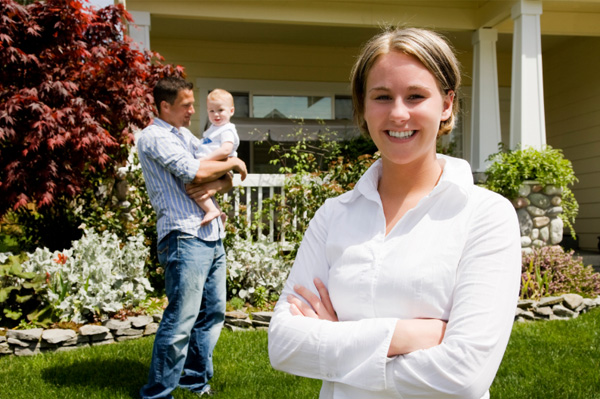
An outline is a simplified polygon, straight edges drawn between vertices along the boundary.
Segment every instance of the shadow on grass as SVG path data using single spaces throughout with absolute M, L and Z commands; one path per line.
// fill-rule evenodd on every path
M 43 370 L 41 377 L 47 383 L 60 388 L 68 388 L 104 389 L 112 391 L 117 390 L 124 394 L 128 394 L 131 398 L 138 398 L 141 386 L 145 384 L 149 369 L 149 364 L 123 359 L 108 359 L 98 360 L 86 359 L 84 360 L 77 360 L 68 365 L 53 366 Z

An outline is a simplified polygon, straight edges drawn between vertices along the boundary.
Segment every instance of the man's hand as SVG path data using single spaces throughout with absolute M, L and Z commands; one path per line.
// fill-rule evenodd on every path
M 200 161 L 200 166 L 193 181 L 195 183 L 205 183 L 217 180 L 232 170 L 240 173 L 242 180 L 246 179 L 247 173 L 246 164 L 240 159 L 236 157 L 230 157 L 223 161 L 214 161 L 208 160 Z
M 197 203 L 202 200 L 204 200 L 215 195 L 217 193 L 226 193 L 232 189 L 233 185 L 233 180 L 231 175 L 232 174 L 228 173 L 219 179 L 211 182 L 205 183 L 195 183 L 193 182 L 186 185 L 186 191 L 189 197 L 193 199 Z
M 239 173 L 242 181 L 246 179 L 247 173 L 247 168 L 245 163 L 240 159 L 236 157 L 232 157 L 234 158 L 229 158 L 235 163 L 234 166 L 230 169 Z

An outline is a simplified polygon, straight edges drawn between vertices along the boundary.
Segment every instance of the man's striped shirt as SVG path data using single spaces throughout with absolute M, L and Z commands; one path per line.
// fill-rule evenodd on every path
M 201 227 L 200 223 L 204 216 L 204 211 L 186 194 L 185 184 L 192 182 L 200 165 L 200 160 L 195 159 L 193 155 L 202 143 L 186 127 L 178 129 L 157 117 L 153 123 L 142 131 L 137 144 L 138 153 L 149 197 L 152 204 L 157 214 L 157 230 L 159 243 L 170 231 L 175 230 L 190 234 L 206 241 L 215 241 L 225 236 L 224 230 L 221 218 L 215 218 L 210 224 Z

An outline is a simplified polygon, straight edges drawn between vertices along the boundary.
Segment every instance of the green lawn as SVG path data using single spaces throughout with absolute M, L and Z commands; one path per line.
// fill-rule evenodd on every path
M 492 399 L 525 398 L 563 399 L 567 398 L 600 399 L 600 308 L 573 320 L 515 324 L 507 352 L 491 391 Z M 96 399 L 137 398 L 137 392 L 145 382 L 150 360 L 153 338 L 148 338 L 60 353 L 49 353 L 27 358 L 0 357 L 0 399 L 22 399 L 73 398 Z M 224 331 L 215 352 L 216 375 L 211 385 L 220 393 L 215 398 L 298 399 L 318 397 L 320 381 L 291 376 L 274 370 L 270 367 L 267 355 L 267 336 L 265 332 L 236 332 Z M 177 390 L 173 395 L 178 399 L 194 398 L 188 392 Z

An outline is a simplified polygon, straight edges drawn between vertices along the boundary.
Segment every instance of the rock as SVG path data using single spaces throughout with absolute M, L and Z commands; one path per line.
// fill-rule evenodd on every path
M 121 320 L 111 319 L 104 323 L 105 327 L 106 327 L 111 330 L 116 330 L 127 329 L 131 327 L 131 322 L 128 320 Z
M 577 317 L 577 313 L 569 309 L 568 309 L 562 305 L 559 304 L 552 307 L 552 310 L 555 316 L 568 318 L 572 318 Z
M 549 306 L 545 306 L 541 307 L 538 307 L 534 309 L 534 313 L 545 317 L 543 318 L 548 318 L 553 312 L 552 308 Z
M 555 218 L 551 221 L 550 226 L 550 242 L 553 246 L 558 244 L 562 241 L 563 235 L 563 229 L 564 223 L 562 219 L 558 218 Z
M 532 242 L 532 239 L 528 236 L 522 236 L 521 239 L 521 247 L 527 247 L 531 246 Z
M 527 197 L 531 192 L 531 185 L 528 185 L 524 184 L 520 186 L 518 190 L 518 195 L 521 197 Z
M 111 344 L 115 343 L 115 341 L 112 337 L 109 339 L 98 341 L 94 341 L 90 342 L 91 347 L 92 346 L 95 346 Z
M 533 222 L 531 217 L 528 212 L 524 209 L 518 209 L 517 212 L 518 220 L 519 218 L 520 232 L 521 236 L 528 236 L 531 232 L 532 227 L 533 229 Z
M 0 354 L 12 354 L 13 352 L 11 348 L 9 346 L 7 342 L 4 342 L 0 343 Z
M 531 204 L 539 208 L 546 209 L 550 204 L 550 200 L 546 195 L 539 193 L 532 193 L 534 194 L 530 194 L 528 198 L 531 202 Z
M 584 298 L 580 295 L 571 293 L 572 294 L 567 294 L 563 295 L 564 302 L 563 303 L 567 308 L 574 311 L 580 307 L 583 303 L 584 302 Z
M 254 327 L 257 329 L 261 328 L 259 327 L 264 327 L 268 329 L 269 326 L 269 322 L 268 322 L 253 320 L 252 323 L 253 327 Z
M 533 240 L 532 245 L 533 247 L 540 248 L 546 245 L 544 241 L 540 239 L 535 239 L 537 240 Z
M 522 197 L 518 197 L 512 201 L 513 205 L 516 209 L 519 209 L 527 207 L 530 203 L 526 198 Z
M 226 324 L 233 326 L 245 328 L 252 327 L 252 321 L 248 318 L 244 319 L 234 319 L 228 320 Z
M 526 320 L 534 320 L 535 318 L 535 316 L 532 311 L 521 311 L 518 316 L 523 319 Z
M 563 302 L 563 298 L 561 297 L 551 296 L 553 297 L 547 297 L 541 298 L 541 299 L 538 303 L 538 307 L 549 306 L 557 304 L 561 304 Z
M 157 313 L 152 315 L 154 322 L 160 323 L 161 319 L 162 321 L 163 313 Z
M 560 206 L 556 206 L 548 208 L 547 208 L 545 212 L 545 215 L 550 217 L 554 217 L 559 215 L 563 212 L 563 208 Z
M 79 330 L 80 334 L 86 336 L 105 334 L 109 333 L 110 331 L 107 327 L 103 326 L 93 325 L 83 325 Z
M 518 308 L 527 310 L 532 308 L 535 303 L 535 301 L 527 299 L 528 300 L 519 300 L 517 304 L 517 306 Z
M 533 228 L 530 235 L 532 240 L 535 240 L 539 238 L 540 234 L 540 230 L 537 228 Z
M 562 188 L 558 187 L 554 185 L 548 185 L 544 188 L 543 192 L 547 195 L 552 196 L 561 195 L 563 191 Z
M 236 310 L 234 311 L 226 312 L 225 315 L 226 319 L 246 319 L 248 316 L 248 314 L 242 311 Z
M 7 340 L 8 344 L 15 346 L 24 348 L 25 347 L 29 347 L 31 344 L 31 342 L 22 341 L 15 338 L 10 338 L 10 336 Z
M 43 332 L 41 338 L 49 344 L 53 344 L 53 345 L 65 342 L 72 339 L 76 339 L 77 335 L 75 331 L 68 329 L 49 329 L 44 331 Z
M 533 193 L 538 193 L 543 190 L 544 186 L 539 184 L 536 184 L 532 185 L 531 189 Z
M 142 336 L 144 331 L 143 329 L 129 328 L 123 328 L 125 329 L 121 329 L 114 331 L 113 330 L 113 335 L 118 339 L 119 337 L 126 336 L 132 336 L 137 337 Z
M 550 201 L 553 206 L 557 206 L 561 205 L 562 201 L 562 198 L 559 196 L 555 196 L 551 198 L 551 201 Z
M 9 330 L 7 333 L 7 338 L 14 338 L 23 341 L 39 341 L 41 337 L 43 330 L 42 328 L 34 328 L 36 329 L 22 330 Z
M 252 319 L 255 321 L 267 322 L 268 323 L 271 319 L 273 315 L 273 312 L 269 312 L 265 311 L 266 312 L 253 312 L 252 315 Z
M 39 342 L 36 342 L 26 347 L 16 347 L 14 350 L 14 354 L 17 356 L 32 356 L 40 353 L 40 346 Z
M 550 237 L 550 230 L 548 226 L 547 226 L 545 227 L 544 227 L 539 230 L 540 232 L 540 239 L 546 242 L 548 242 L 548 241 Z
M 546 216 L 541 216 L 537 217 L 534 217 L 532 220 L 533 227 L 538 228 L 540 228 L 546 226 L 550 223 L 550 218 Z
M 0 343 L 6 342 L 6 336 L 2 335 L 0 335 Z
M 545 211 L 545 210 L 535 206 L 534 206 L 531 205 L 526 208 L 529 214 L 534 217 L 544 216 L 546 212 Z
M 137 316 L 128 318 L 134 328 L 142 328 L 153 322 L 153 318 L 152 316 L 140 315 L 141 316 Z
M 152 335 L 156 333 L 158 329 L 159 325 L 158 323 L 154 323 L 154 322 L 147 325 L 144 330 L 144 334 L 142 334 L 146 336 L 148 335 Z

